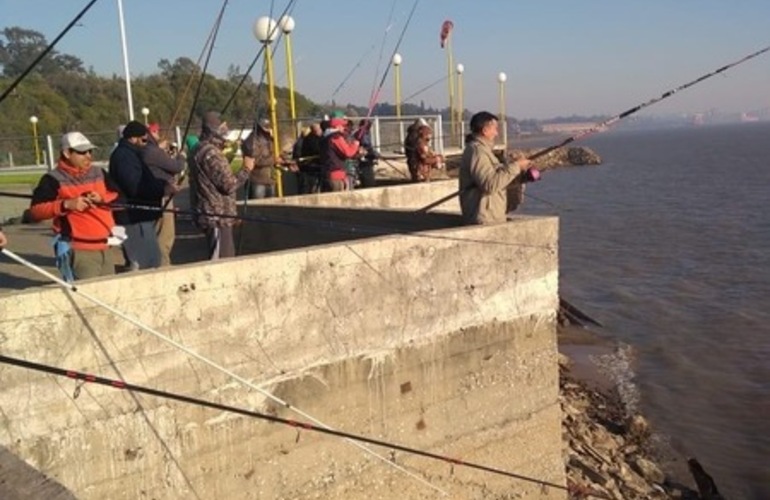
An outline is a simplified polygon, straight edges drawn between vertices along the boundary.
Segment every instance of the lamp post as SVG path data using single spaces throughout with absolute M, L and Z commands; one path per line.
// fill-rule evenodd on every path
M 38 133 L 37 129 L 38 117 L 33 115 L 28 119 L 32 125 L 34 146 L 36 165 L 40 165 L 41 162 L 40 157 L 40 150 L 38 138 Z
M 122 0 L 117 0 L 119 18 L 119 22 L 123 59 L 126 87 L 127 99 L 128 117 L 129 121 L 133 121 L 134 119 L 133 101 L 132 96 L 131 81 L 129 67 L 127 47 L 123 11 Z
M 457 79 L 457 117 L 460 124 L 459 131 L 458 143 L 462 145 L 462 137 L 464 120 L 463 97 L 463 82 L 464 64 L 458 63 L 456 67 Z
M 401 118 L 401 78 L 400 69 L 402 61 L 402 57 L 399 53 L 395 53 L 392 58 L 392 62 L 394 66 L 395 90 L 395 96 L 396 114 L 397 118 Z
M 499 120 L 502 124 L 502 128 L 503 142 L 504 147 L 507 151 L 507 123 L 505 109 L 506 111 L 505 102 L 505 83 L 507 80 L 507 75 L 503 72 L 498 73 L 499 91 L 499 102 L 500 109 L 499 116 Z
M 147 125 L 148 123 L 148 116 L 150 112 L 149 108 L 145 107 L 144 106 L 141 110 L 141 114 L 143 115 L 144 119 L 144 124 Z
M 270 118 L 272 130 L 273 152 L 276 159 L 280 158 L 280 148 L 278 136 L 279 135 L 277 119 L 272 54 L 270 48 L 270 44 L 276 39 L 278 32 L 278 27 L 276 21 L 266 15 L 257 19 L 253 27 L 254 36 L 264 45 L 265 63 L 268 82 L 268 105 L 270 113 Z M 281 174 L 280 170 L 275 168 L 277 192 L 278 197 L 282 197 L 283 193 Z
M 285 15 L 279 21 L 280 28 L 285 36 L 286 44 L 285 46 L 287 70 L 287 78 L 289 86 L 290 110 L 290 114 L 292 122 L 292 129 L 296 135 L 297 134 L 296 125 L 296 107 L 294 85 L 294 77 L 292 53 L 291 33 L 295 27 L 295 21 L 291 16 Z

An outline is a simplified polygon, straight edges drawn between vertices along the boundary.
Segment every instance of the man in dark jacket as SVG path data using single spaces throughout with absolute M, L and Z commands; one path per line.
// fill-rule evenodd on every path
M 185 164 L 185 159 L 183 153 L 173 157 L 166 151 L 167 141 L 160 142 L 160 126 L 156 123 L 151 123 L 148 127 L 148 141 L 145 147 L 141 150 L 142 158 L 155 177 L 167 183 L 174 183 L 176 175 L 183 171 Z M 170 265 L 170 255 L 175 239 L 175 219 L 173 199 L 165 196 L 162 202 L 166 210 L 156 222 L 156 230 L 161 256 L 161 267 Z
M 235 256 L 235 249 L 233 233 L 234 218 L 237 214 L 236 195 L 238 188 L 245 183 L 253 167 L 253 163 L 248 164 L 244 162 L 243 168 L 236 174 L 232 173 L 230 166 L 223 152 L 227 131 L 227 124 L 221 121 L 219 113 L 211 111 L 205 114 L 203 118 L 200 141 L 196 147 L 192 158 L 190 175 L 191 185 L 196 190 L 196 210 L 201 211 L 196 222 L 205 231 L 209 247 L 209 257 L 213 260 Z
M 161 255 L 155 228 L 155 222 L 161 215 L 160 208 L 164 195 L 170 195 L 174 190 L 173 185 L 155 177 L 143 159 L 142 152 L 148 141 L 148 131 L 146 126 L 136 121 L 132 121 L 127 124 L 122 133 L 122 137 L 110 157 L 109 172 L 128 204 L 157 207 L 158 210 L 132 209 L 116 212 L 117 222 L 125 227 L 128 238 L 123 244 L 123 248 L 127 266 L 132 270 L 160 267 Z

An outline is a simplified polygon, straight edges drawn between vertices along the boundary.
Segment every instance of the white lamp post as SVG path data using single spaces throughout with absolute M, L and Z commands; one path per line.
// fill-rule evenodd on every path
M 399 53 L 395 53 L 392 58 L 392 62 L 395 69 L 394 73 L 395 81 L 395 93 L 396 115 L 399 119 L 401 116 L 401 80 L 400 67 L 403 61 L 402 57 Z
M 503 146 L 507 151 L 507 123 L 505 109 L 506 111 L 505 100 L 505 84 L 507 80 L 507 75 L 503 72 L 498 73 L 500 108 L 499 119 L 502 125 Z
M 460 137 L 457 142 L 462 145 L 462 137 L 464 125 L 463 93 L 463 82 L 464 64 L 458 63 L 456 67 L 457 79 L 457 117 L 460 124 L 460 131 L 459 129 Z
M 134 115 L 131 82 L 129 67 L 128 55 L 126 38 L 123 11 L 122 0 L 117 0 L 119 18 L 119 22 L 123 59 L 125 78 L 126 83 L 127 103 L 129 121 L 134 120 Z
M 148 123 L 148 116 L 150 112 L 149 108 L 145 107 L 144 106 L 141 110 L 141 114 L 143 115 L 144 119 L 144 124 L 147 125 Z
M 41 162 L 40 157 L 40 151 L 38 137 L 37 125 L 38 121 L 38 117 L 33 115 L 28 119 L 32 125 L 34 146 L 36 165 L 40 165 Z
M 273 151 L 275 158 L 280 158 L 280 152 L 279 137 L 277 118 L 272 54 L 270 48 L 270 44 L 277 38 L 278 32 L 278 26 L 275 20 L 267 16 L 264 16 L 257 19 L 253 27 L 253 33 L 257 39 L 263 44 L 263 50 L 265 57 L 265 63 L 268 82 L 268 104 L 272 129 Z M 283 193 L 281 175 L 281 171 L 275 168 L 277 192 L 278 197 L 282 197 Z
M 279 22 L 280 30 L 284 33 L 286 41 L 285 52 L 286 52 L 287 70 L 287 78 L 289 86 L 290 110 L 292 125 L 292 129 L 296 132 L 296 107 L 294 87 L 294 76 L 292 54 L 291 32 L 295 29 L 295 20 L 290 16 L 287 15 L 280 18 Z

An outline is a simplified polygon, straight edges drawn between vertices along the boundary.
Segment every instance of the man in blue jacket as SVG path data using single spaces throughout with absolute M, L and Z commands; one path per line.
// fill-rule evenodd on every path
M 142 152 L 148 141 L 148 128 L 138 121 L 130 121 L 123 130 L 121 139 L 110 157 L 109 172 L 121 192 L 123 198 L 127 204 L 154 207 L 158 209 L 145 209 L 133 208 L 122 211 L 116 211 L 115 215 L 117 224 L 125 226 L 128 239 L 122 244 L 127 266 L 132 270 L 160 267 L 161 263 L 161 254 L 155 228 L 155 222 L 161 215 L 160 207 L 164 196 L 172 194 L 174 190 L 173 185 L 155 177 L 143 159 Z

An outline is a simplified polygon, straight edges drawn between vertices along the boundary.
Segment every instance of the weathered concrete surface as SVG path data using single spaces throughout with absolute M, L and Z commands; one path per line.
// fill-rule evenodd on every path
M 456 227 L 410 235 L 392 235 L 91 281 L 80 284 L 79 291 L 96 297 L 335 427 L 563 484 L 555 334 L 557 299 L 557 226 L 555 218 L 523 218 L 496 227 Z M 0 445 L 83 498 L 435 498 L 437 492 L 338 439 L 302 432 L 262 422 L 91 385 L 85 385 L 4 365 L 0 367 Z M 247 408 L 278 411 L 275 403 L 77 295 L 54 289 L 37 289 L 0 299 L 0 352 L 6 355 L 88 372 Z M 396 461 L 457 498 L 491 498 L 509 495 L 524 498 L 565 498 L 561 492 L 429 460 L 396 453 Z M 427 227 L 452 225 L 451 215 L 441 215 Z M 403 224 L 415 216 L 402 212 Z

